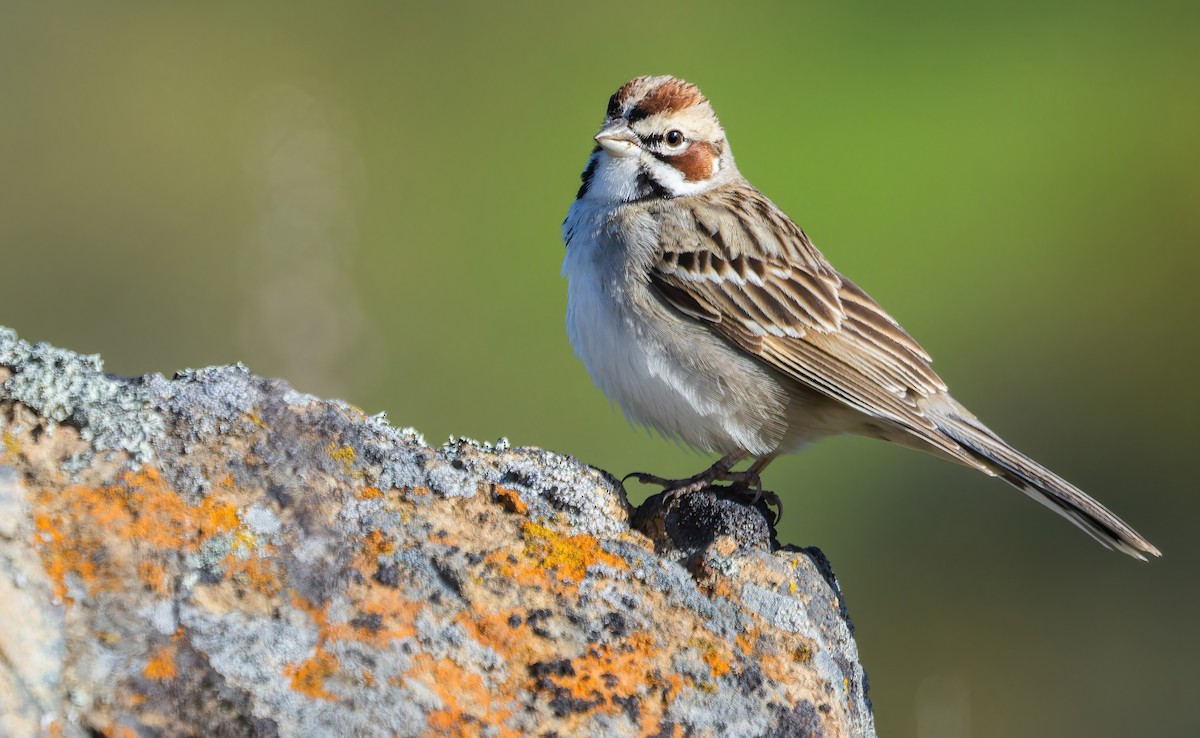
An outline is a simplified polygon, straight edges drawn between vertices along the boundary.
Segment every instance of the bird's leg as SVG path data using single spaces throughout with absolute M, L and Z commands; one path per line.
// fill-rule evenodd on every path
M 724 480 L 733 482 L 735 486 L 748 490 L 752 488 L 756 491 L 753 502 L 757 502 L 759 498 L 763 493 L 761 485 L 761 473 L 776 457 L 775 453 L 758 457 L 744 472 L 731 472 L 725 475 Z
M 744 472 L 729 473 L 725 478 L 734 483 L 735 490 L 747 492 L 754 491 L 749 505 L 756 505 L 761 498 L 777 509 L 776 522 L 781 519 L 783 507 L 781 499 L 773 492 L 762 490 L 761 475 L 764 469 L 777 457 L 774 453 L 757 458 Z
M 691 493 L 709 486 L 716 481 L 729 481 L 733 479 L 731 468 L 750 454 L 744 451 L 735 451 L 724 456 L 703 472 L 688 478 L 680 479 L 667 479 L 645 473 L 634 472 L 627 475 L 622 480 L 633 478 L 641 483 L 660 485 L 672 497 Z

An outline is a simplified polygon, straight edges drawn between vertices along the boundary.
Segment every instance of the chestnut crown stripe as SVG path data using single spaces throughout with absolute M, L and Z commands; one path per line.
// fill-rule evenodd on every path
M 626 118 L 632 123 L 655 114 L 677 112 L 706 101 L 705 97 L 696 86 L 683 80 L 671 79 L 650 89 L 641 100 L 637 102 Z M 651 77 L 638 77 L 626 83 L 613 94 L 609 101 L 607 114 L 610 118 L 619 115 L 635 92 L 642 88 Z

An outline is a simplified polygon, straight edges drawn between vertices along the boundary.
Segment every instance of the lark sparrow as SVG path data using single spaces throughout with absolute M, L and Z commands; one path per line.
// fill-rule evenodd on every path
M 1077 488 L 1008 445 L 949 395 L 945 384 L 930 367 L 930 356 L 868 295 L 834 269 L 799 227 L 739 173 L 724 132 L 709 102 L 694 85 L 667 75 L 633 78 L 614 93 L 563 228 L 566 251 L 562 272 L 568 279 L 567 330 L 575 350 L 599 388 L 634 420 L 700 449 L 724 454 L 710 469 L 686 480 L 666 480 L 646 474 L 632 475 L 683 494 L 722 480 L 744 489 L 756 485 L 763 468 L 779 454 L 796 451 L 823 437 L 846 433 L 875 437 L 931 453 L 1001 478 L 1075 523 L 1098 541 L 1140 559 L 1161 553 L 1118 517 Z M 745 472 L 732 469 L 748 456 L 755 459 Z

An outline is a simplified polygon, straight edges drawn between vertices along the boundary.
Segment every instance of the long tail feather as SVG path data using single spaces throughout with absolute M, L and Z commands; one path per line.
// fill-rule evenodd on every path
M 1031 497 L 1069 520 L 1102 544 L 1144 561 L 1147 555 L 1162 556 L 1157 548 L 1104 506 L 1076 487 L 1012 447 L 967 412 L 964 416 L 956 412 L 943 414 L 934 418 L 940 430 L 989 467 L 993 468 L 996 474 Z

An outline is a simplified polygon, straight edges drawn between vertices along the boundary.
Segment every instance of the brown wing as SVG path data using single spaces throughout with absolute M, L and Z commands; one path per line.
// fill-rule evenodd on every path
M 973 467 L 980 465 L 921 412 L 920 401 L 947 388 L 931 367 L 929 355 L 865 292 L 835 271 L 796 225 L 756 190 L 738 189 L 705 204 L 673 201 L 674 213 L 661 221 L 661 257 L 651 270 L 650 281 L 667 303 L 695 319 L 707 322 L 720 334 L 784 374 L 866 414 L 903 428 Z

